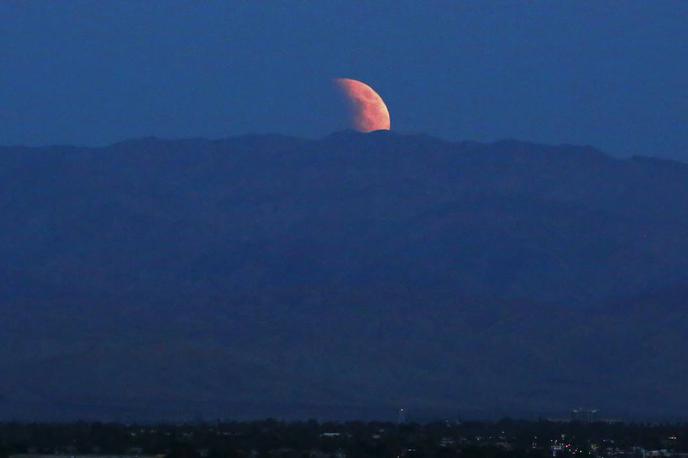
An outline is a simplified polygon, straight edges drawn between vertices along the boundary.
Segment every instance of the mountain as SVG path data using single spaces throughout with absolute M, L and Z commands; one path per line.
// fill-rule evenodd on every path
M 418 419 L 442 416 L 563 415 L 573 407 L 598 407 L 606 416 L 667 418 L 686 415 L 688 396 L 682 385 L 688 370 L 682 350 L 688 338 L 688 164 L 647 158 L 617 159 L 590 147 L 541 145 L 509 140 L 490 144 L 449 142 L 422 135 L 340 132 L 315 141 L 268 134 L 215 140 L 136 139 L 101 148 L 60 147 L 0 147 L 0 393 L 0 419 L 158 419 L 282 417 L 389 418 L 402 406 Z

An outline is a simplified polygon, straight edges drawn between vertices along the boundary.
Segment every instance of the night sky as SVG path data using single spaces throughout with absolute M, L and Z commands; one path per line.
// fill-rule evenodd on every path
M 263 2 L 166 0 L 162 1 L 53 1 L 3 0 L 0 4 L 0 144 L 60 144 L 102 145 L 133 137 L 223 137 L 240 134 L 270 132 L 317 138 L 347 127 L 330 81 L 337 76 L 363 80 L 379 91 L 391 111 L 393 131 L 425 133 L 453 140 L 495 141 L 506 137 L 545 143 L 590 144 L 617 155 L 645 154 L 688 160 L 688 1 L 446 1 L 381 1 Z

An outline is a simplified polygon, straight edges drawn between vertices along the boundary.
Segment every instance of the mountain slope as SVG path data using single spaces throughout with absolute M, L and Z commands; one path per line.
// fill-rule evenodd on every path
M 7 345 L 0 349 L 0 416 L 175 418 L 194 416 L 384 416 L 402 405 L 430 415 L 556 414 L 580 405 L 596 406 L 615 414 L 678 415 L 688 407 L 688 399 L 677 384 L 688 368 L 676 352 L 688 335 L 682 305 L 688 280 L 688 165 L 642 158 L 619 160 L 588 147 L 549 146 L 510 141 L 487 144 L 445 142 L 431 137 L 341 132 L 316 141 L 276 136 L 251 136 L 217 140 L 133 140 L 102 148 L 0 148 L 0 297 L 0 334 Z

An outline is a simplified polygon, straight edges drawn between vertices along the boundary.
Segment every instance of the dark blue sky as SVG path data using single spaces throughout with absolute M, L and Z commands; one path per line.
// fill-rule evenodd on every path
M 511 138 L 550 143 L 591 144 L 618 155 L 647 154 L 688 159 L 688 1 L 446 1 L 377 1 L 268 2 L 152 0 L 140 1 L 3 0 L 0 4 L 0 144 L 103 144 L 137 136 L 184 137 L 221 137 L 235 134 L 273 132 L 318 138 L 346 125 L 329 82 L 339 75 L 363 80 L 379 91 L 389 106 L 394 131 L 428 133 L 446 138 L 488 141 Z

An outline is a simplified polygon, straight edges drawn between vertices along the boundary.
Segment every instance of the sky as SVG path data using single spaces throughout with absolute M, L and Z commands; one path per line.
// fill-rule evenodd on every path
M 347 127 L 347 120 L 332 84 L 333 77 L 362 79 L 378 91 L 390 109 L 393 130 L 405 133 L 424 133 L 452 140 L 496 141 L 507 138 L 554 144 L 590 144 L 617 156 L 648 155 L 688 160 L 688 2 L 663 0 L 588 1 L 584 0 L 530 1 L 279 1 L 117 0 L 1 0 L 0 5 L 0 145 L 42 145 L 51 144 L 103 145 L 135 137 L 154 136 L 168 138 L 202 137 L 217 138 L 250 133 L 275 133 L 316 138 Z

